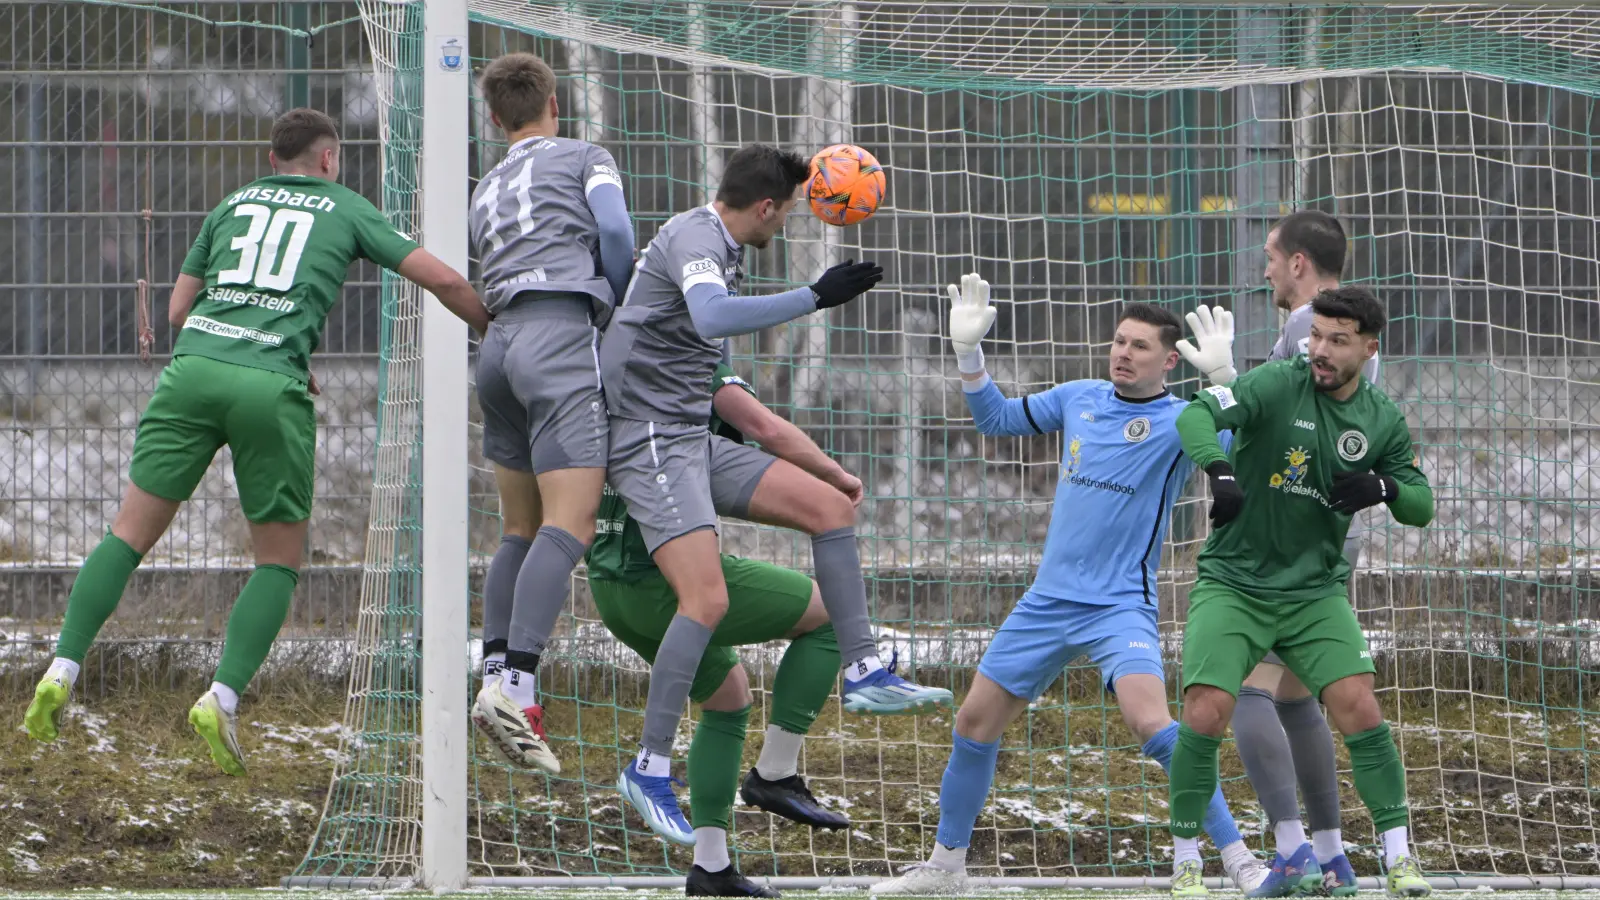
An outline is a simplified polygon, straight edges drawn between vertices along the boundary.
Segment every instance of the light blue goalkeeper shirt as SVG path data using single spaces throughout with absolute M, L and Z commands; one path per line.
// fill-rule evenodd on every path
M 1051 599 L 1101 605 L 1154 605 L 1157 600 L 1157 573 L 1172 508 L 1194 468 L 1182 451 L 1174 421 L 1187 404 L 1168 392 L 1142 401 L 1120 398 L 1109 380 L 1082 380 L 1064 383 L 1039 394 L 1008 400 L 988 376 L 978 383 L 963 382 L 964 394 L 980 432 L 994 436 L 1063 433 L 1063 458 L 1041 564 L 1030 592 Z

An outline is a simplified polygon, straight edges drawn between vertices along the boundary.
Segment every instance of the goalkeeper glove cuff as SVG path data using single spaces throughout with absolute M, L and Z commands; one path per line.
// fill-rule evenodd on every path
M 984 357 L 981 348 L 974 349 L 971 353 L 955 353 L 959 371 L 963 374 L 978 374 L 985 371 Z

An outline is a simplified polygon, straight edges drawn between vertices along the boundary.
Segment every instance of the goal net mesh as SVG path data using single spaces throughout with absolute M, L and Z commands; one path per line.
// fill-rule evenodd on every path
M 879 636 L 921 680 L 965 691 L 980 653 L 1035 571 L 1064 450 L 1058 437 L 983 439 L 973 429 L 942 332 L 944 285 L 973 270 L 991 282 L 1000 317 L 985 347 L 991 372 L 1012 395 L 1104 373 L 1107 343 L 1121 302 L 1146 299 L 1182 312 L 1203 301 L 1235 310 L 1241 370 L 1263 361 L 1280 325 L 1262 277 L 1264 240 L 1275 219 L 1297 207 L 1336 213 L 1351 237 L 1347 280 L 1377 289 L 1390 310 L 1382 387 L 1408 415 L 1437 495 L 1438 518 L 1424 531 L 1370 515 L 1352 596 L 1375 653 L 1381 702 L 1405 760 L 1416 845 L 1426 869 L 1440 873 L 1600 875 L 1590 769 L 1596 762 L 1595 425 L 1600 396 L 1596 176 L 1600 12 L 1528 5 L 1244 7 L 886 2 L 474 1 L 468 47 L 475 66 L 512 49 L 537 52 L 558 70 L 563 134 L 602 143 L 620 163 L 641 246 L 670 215 L 707 201 L 728 153 L 757 140 L 811 152 L 841 140 L 869 148 L 888 169 L 887 202 L 870 221 L 838 230 L 800 212 L 773 246 L 748 256 L 753 292 L 806 284 L 833 260 L 871 258 L 887 269 L 885 285 L 842 309 L 734 341 L 736 364 L 766 403 L 794 420 L 867 485 L 857 527 Z M 416 871 L 419 837 L 420 295 L 393 282 L 386 291 L 381 425 L 345 739 L 326 810 L 299 875 L 404 877 Z M 652 837 L 611 786 L 639 736 L 647 667 L 601 628 L 580 573 L 540 685 L 561 777 L 514 774 L 478 743 L 470 773 L 469 857 L 476 876 L 667 875 L 688 868 L 689 855 Z M 1140 877 L 1171 863 L 1165 776 L 1140 750 L 1082 659 L 1008 733 L 969 859 L 975 875 Z M 948 714 L 896 719 L 847 716 L 830 704 L 807 739 L 800 768 L 823 803 L 850 814 L 850 830 L 817 833 L 741 807 L 735 821 L 736 863 L 745 874 L 882 875 L 929 852 L 952 723 Z M 362 2 L 383 113 L 384 208 L 404 230 L 417 226 L 421 73 L 439 51 L 423 44 L 418 3 Z M 1161 620 L 1168 665 L 1175 663 L 1205 508 L 1191 496 L 1179 504 L 1164 557 Z M 810 544 L 793 533 L 727 522 L 725 550 L 807 570 Z M 473 426 L 473 597 L 498 538 L 494 493 Z M 1345 837 L 1358 872 L 1376 873 L 1375 838 L 1341 753 Z M 1224 785 L 1245 833 L 1259 846 L 1265 823 L 1231 747 L 1223 750 Z M 779 648 L 744 650 L 756 697 L 746 764 L 755 758 Z M 473 88 L 471 177 L 490 168 L 504 150 Z M 1195 390 L 1198 376 L 1184 365 L 1174 391 Z M 466 187 L 431 200 L 466 206 Z

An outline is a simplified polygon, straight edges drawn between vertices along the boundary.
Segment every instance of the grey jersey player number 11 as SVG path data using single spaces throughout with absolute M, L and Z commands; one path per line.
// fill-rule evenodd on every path
M 481 251 L 485 304 L 491 313 L 501 312 L 519 293 L 578 294 L 592 298 L 595 324 L 603 325 L 617 299 L 601 272 L 598 227 L 587 197 L 600 184 L 623 186 L 611 153 L 588 142 L 557 137 L 533 137 L 519 143 L 481 180 L 472 198 L 471 243 Z

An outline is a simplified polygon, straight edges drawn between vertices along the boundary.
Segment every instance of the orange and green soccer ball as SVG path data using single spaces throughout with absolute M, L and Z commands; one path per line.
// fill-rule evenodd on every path
M 829 225 L 842 226 L 858 224 L 876 212 L 884 197 L 886 182 L 884 170 L 872 154 L 858 146 L 841 144 L 827 147 L 812 158 L 808 183 L 809 203 L 814 214 Z

